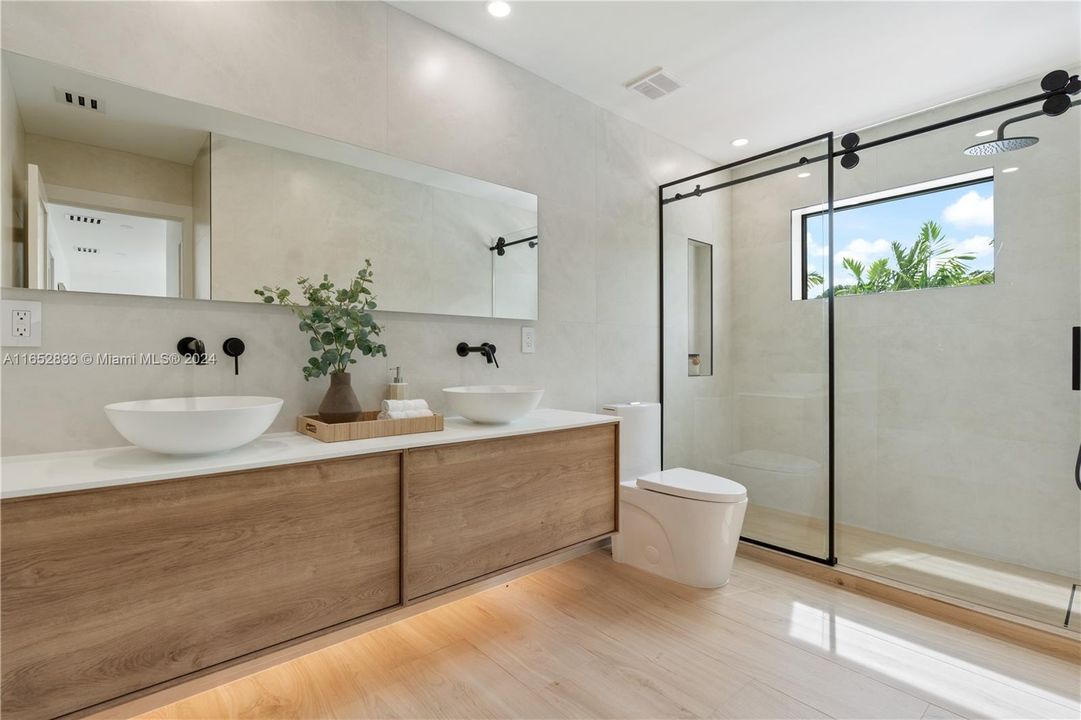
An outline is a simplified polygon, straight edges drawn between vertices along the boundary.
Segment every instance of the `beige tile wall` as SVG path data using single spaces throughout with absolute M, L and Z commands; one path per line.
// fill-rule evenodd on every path
M 47 184 L 94 191 L 188 207 L 192 207 L 193 177 L 192 166 L 151 157 L 84 144 L 36 134 L 28 133 L 25 140 L 26 162 L 38 165 Z

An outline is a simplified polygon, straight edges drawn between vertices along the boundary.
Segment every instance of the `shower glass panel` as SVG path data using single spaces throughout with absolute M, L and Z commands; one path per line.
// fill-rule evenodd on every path
M 1040 109 L 1036 104 L 861 151 L 859 164 L 850 170 L 835 166 L 834 269 L 836 280 L 834 355 L 836 379 L 835 455 L 837 552 L 840 564 L 924 590 L 1062 628 L 1073 585 L 1081 580 L 1081 493 L 1073 478 L 1081 437 L 1081 394 L 1071 388 L 1071 330 L 1081 319 L 1081 106 L 1058 117 L 1041 116 L 1010 125 L 1007 135 L 1039 137 L 1038 145 L 994 155 L 966 156 L 964 148 L 991 139 L 1001 121 Z M 1034 94 L 1036 83 L 1028 84 L 941 107 L 860 133 L 864 143 Z M 804 253 L 806 266 L 821 273 L 826 257 Z M 1071 628 L 1081 628 L 1081 598 L 1075 598 Z
M 799 163 L 800 158 L 817 158 L 827 153 L 827 139 L 821 138 L 662 189 L 662 197 L 689 196 L 663 205 L 663 466 L 686 467 L 726 477 L 747 486 L 749 505 L 742 534 L 745 539 L 825 561 L 830 558 L 829 447 L 829 301 L 808 302 L 792 294 L 803 278 L 794 276 L 792 218 L 795 211 L 829 203 L 828 162 Z M 711 247 L 711 375 L 688 373 L 689 354 L 698 349 L 704 333 L 697 330 L 703 316 L 699 289 L 692 292 L 694 256 L 703 242 Z M 806 238 L 813 254 L 826 254 L 829 240 L 828 212 Z

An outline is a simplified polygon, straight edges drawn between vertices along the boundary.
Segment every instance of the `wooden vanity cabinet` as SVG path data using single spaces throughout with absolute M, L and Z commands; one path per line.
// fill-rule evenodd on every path
M 5 718 L 49 718 L 62 715 L 396 605 L 400 600 L 400 452 L 76 492 L 5 500 L 2 506 L 2 703 Z
M 411 450 L 405 455 L 405 583 L 407 598 L 412 601 L 591 539 L 605 536 L 617 530 L 618 484 L 618 425 L 611 424 Z
M 365 620 L 376 612 L 435 595 L 587 541 L 606 537 L 618 528 L 618 424 L 605 424 L 236 472 L 5 499 L 0 504 L 0 663 L 3 718 L 29 720 L 102 710 L 102 703 L 122 701 L 255 657 L 257 653 Z

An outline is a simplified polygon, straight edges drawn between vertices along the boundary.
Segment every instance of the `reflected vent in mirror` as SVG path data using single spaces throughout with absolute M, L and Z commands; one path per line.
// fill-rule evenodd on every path
M 102 222 L 101 218 L 92 216 L 71 214 L 69 212 L 66 216 L 69 221 L 96 225 L 100 225 Z
M 75 91 L 58 88 L 54 88 L 55 96 L 58 102 L 78 108 L 104 113 L 104 101 Z
M 625 87 L 637 91 L 650 99 L 655 100 L 673 92 L 681 87 L 680 83 L 664 72 L 661 67 L 655 67 L 643 75 L 625 83 Z

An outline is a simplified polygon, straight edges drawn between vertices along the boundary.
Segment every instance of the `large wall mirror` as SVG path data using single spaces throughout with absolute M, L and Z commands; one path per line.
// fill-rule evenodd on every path
M 4 113 L 16 112 L 21 122 L 16 138 L 5 137 L 4 166 L 25 182 L 25 205 L 14 212 L 15 246 L 5 249 L 4 285 L 58 291 L 109 293 L 249 302 L 259 301 L 252 291 L 266 284 L 292 287 L 299 275 L 346 280 L 371 257 L 381 310 L 536 320 L 539 251 L 537 198 L 533 194 L 411 162 L 257 119 L 119 84 L 5 51 L 3 55 Z

